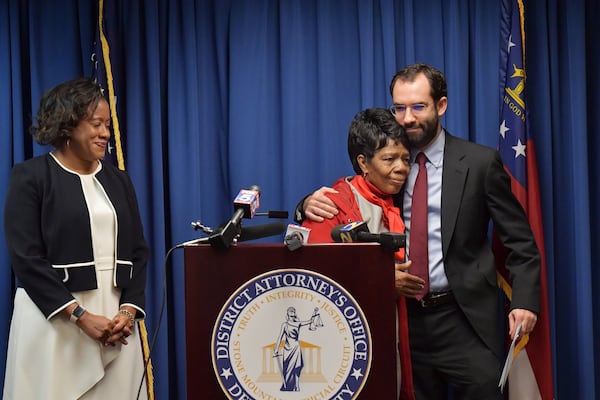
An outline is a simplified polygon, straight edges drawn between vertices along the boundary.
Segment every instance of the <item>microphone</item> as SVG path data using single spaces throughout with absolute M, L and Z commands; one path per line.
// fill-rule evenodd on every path
M 258 216 L 266 216 L 269 218 L 287 219 L 288 217 L 288 213 L 287 211 L 275 210 L 270 210 L 267 212 L 258 212 L 253 215 Z
M 285 230 L 285 224 L 281 222 L 275 222 L 266 224 L 253 226 L 240 229 L 239 234 L 237 234 L 237 242 L 240 242 L 259 239 L 280 234 Z M 230 241 L 224 240 L 221 231 L 209 236 L 192 240 L 177 245 L 176 247 L 182 247 L 203 244 L 209 244 L 213 247 L 220 249 L 228 248 L 233 239 Z
M 236 241 L 240 242 L 259 239 L 272 236 L 278 235 L 284 232 L 286 225 L 282 222 L 273 222 L 265 224 L 242 228 L 239 237 Z
M 310 228 L 306 228 L 298 225 L 292 224 L 288 224 L 286 232 L 284 242 L 287 246 L 290 251 L 294 251 L 301 247 L 308 242 L 309 235 L 311 230 Z
M 387 249 L 395 252 L 402 248 L 404 248 L 406 243 L 406 235 L 398 233 L 386 232 L 377 234 L 373 233 L 370 233 L 366 222 L 358 221 L 346 225 L 342 224 L 336 226 L 332 229 L 331 234 L 332 239 L 336 242 L 348 243 L 363 242 L 372 242 L 379 243 Z
M 231 221 L 234 225 L 238 225 L 241 219 L 244 218 L 250 219 L 254 217 L 256 211 L 259 207 L 260 188 L 253 184 L 248 190 L 242 189 L 235 198 L 233 202 L 234 214 Z
M 215 234 L 210 236 L 212 239 L 211 244 L 213 247 L 224 248 L 228 248 L 233 241 L 241 232 L 241 218 L 252 218 L 259 206 L 259 202 L 260 190 L 258 186 L 254 185 L 247 190 L 243 188 L 233 200 L 234 213 L 231 219 Z

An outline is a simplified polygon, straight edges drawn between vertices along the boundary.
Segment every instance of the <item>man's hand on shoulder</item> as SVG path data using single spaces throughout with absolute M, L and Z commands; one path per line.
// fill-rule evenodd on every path
M 305 199 L 303 206 L 305 215 L 309 220 L 317 222 L 322 222 L 325 218 L 330 219 L 339 213 L 335 203 L 325 194 L 330 193 L 337 194 L 337 191 L 329 187 L 323 186 Z

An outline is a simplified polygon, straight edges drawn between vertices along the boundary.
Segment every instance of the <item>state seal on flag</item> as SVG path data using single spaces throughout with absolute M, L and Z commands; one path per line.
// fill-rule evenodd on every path
M 257 276 L 240 286 L 229 298 L 222 308 L 214 325 L 212 336 L 211 354 L 214 371 L 223 392 L 229 399 L 287 399 L 291 400 L 312 399 L 356 399 L 361 391 L 370 372 L 372 353 L 372 340 L 368 323 L 359 305 L 348 291 L 331 279 L 321 274 L 308 270 L 291 268 L 274 270 Z

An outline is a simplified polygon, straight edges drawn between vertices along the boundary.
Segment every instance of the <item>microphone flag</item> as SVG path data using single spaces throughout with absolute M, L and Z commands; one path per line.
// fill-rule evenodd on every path
M 289 224 L 286 231 L 285 235 L 284 242 L 291 251 L 297 250 L 307 243 L 310 233 L 311 229 L 297 225 L 293 224 Z
M 260 205 L 259 196 L 260 198 L 260 189 L 255 185 L 248 189 L 243 189 L 238 193 L 233 202 L 234 206 L 234 211 L 241 209 L 244 211 L 243 218 L 252 219 Z

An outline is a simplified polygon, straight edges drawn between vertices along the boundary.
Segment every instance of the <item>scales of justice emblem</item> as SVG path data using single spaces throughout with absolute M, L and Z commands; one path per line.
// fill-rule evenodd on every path
M 224 394 L 231 400 L 255 400 L 262 399 L 295 400 L 319 399 L 324 400 L 356 400 L 362 390 L 369 375 L 372 358 L 372 342 L 370 330 L 367 320 L 359 305 L 349 292 L 331 278 L 311 270 L 294 268 L 283 268 L 269 271 L 253 277 L 237 288 L 223 305 L 213 327 L 211 353 L 215 375 Z
M 282 377 L 282 382 L 281 391 L 300 391 L 300 378 L 304 363 L 299 341 L 301 328 L 308 325 L 310 330 L 314 331 L 324 326 L 318 308 L 315 308 L 310 319 L 303 321 L 298 318 L 295 307 L 288 307 L 286 315 L 286 319 L 282 324 L 280 332 L 274 348 L 274 352 L 273 356 L 277 359 L 277 364 Z

